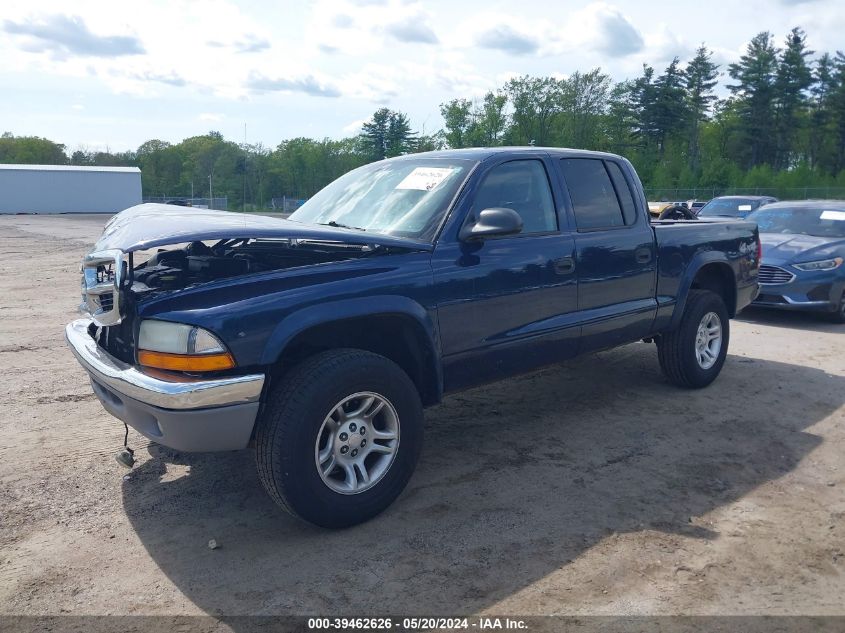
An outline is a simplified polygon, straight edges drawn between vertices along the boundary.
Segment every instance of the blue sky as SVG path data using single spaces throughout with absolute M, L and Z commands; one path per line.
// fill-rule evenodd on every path
M 143 0 L 139 2 L 73 0 L 4 0 L 0 9 L 0 131 L 47 137 L 75 148 L 128 150 L 153 137 L 175 142 L 214 129 L 235 140 L 246 139 L 273 147 L 286 137 L 303 136 L 340 138 L 354 133 L 375 109 L 384 106 L 408 112 L 416 130 L 430 132 L 440 128 L 439 104 L 457 96 L 476 98 L 519 74 L 562 76 L 600 66 L 616 80 L 637 76 L 644 62 L 662 69 L 675 54 L 684 59 L 703 41 L 712 49 L 722 68 L 739 57 L 749 39 L 759 31 L 770 30 L 779 45 L 793 25 L 807 30 L 811 49 L 822 51 L 845 47 L 845 5 L 839 0 L 708 2 L 475 1 L 344 0 L 304 2 Z

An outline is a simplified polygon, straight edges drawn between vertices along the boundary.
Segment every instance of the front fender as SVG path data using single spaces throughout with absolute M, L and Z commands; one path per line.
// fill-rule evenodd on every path
M 262 356 L 262 365 L 273 365 L 279 358 L 287 345 L 298 335 L 315 326 L 352 318 L 392 314 L 403 315 L 411 318 L 418 323 L 426 334 L 427 342 L 438 357 L 440 348 L 438 332 L 431 314 L 421 304 L 405 296 L 393 295 L 373 295 L 371 296 L 329 301 L 297 310 L 286 316 L 276 327 L 267 341 Z M 440 363 L 436 363 L 438 372 Z

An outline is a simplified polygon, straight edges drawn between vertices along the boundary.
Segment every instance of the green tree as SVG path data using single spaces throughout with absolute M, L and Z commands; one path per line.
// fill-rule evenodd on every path
M 775 109 L 777 144 L 774 164 L 780 168 L 788 168 L 794 160 L 794 141 L 804 120 L 803 116 L 808 104 L 807 91 L 813 83 L 812 71 L 807 59 L 813 52 L 806 49 L 806 34 L 796 26 L 786 39 L 785 46 L 779 57 L 774 87 L 775 91 Z
M 411 129 L 409 118 L 403 113 L 391 110 L 387 108 L 381 108 L 375 112 L 370 120 L 362 125 L 362 139 L 365 151 L 372 160 L 381 160 L 385 158 L 401 155 L 413 151 L 415 142 L 415 136 Z
M 602 132 L 602 121 L 611 91 L 611 81 L 609 76 L 601 72 L 598 67 L 585 73 L 575 72 L 562 82 L 563 109 L 559 116 L 561 122 L 559 139 L 563 145 L 579 148 L 598 149 L 603 145 Z
M 752 39 L 740 61 L 729 66 L 729 76 L 738 83 L 727 86 L 736 99 L 741 125 L 737 133 L 742 139 L 742 144 L 749 149 L 743 152 L 743 163 L 748 167 L 774 162 L 774 144 L 772 140 L 775 129 L 774 110 L 776 91 L 775 85 L 778 66 L 778 50 L 774 47 L 770 32 L 761 32 Z
M 700 135 L 701 125 L 709 120 L 710 109 L 716 98 L 713 91 L 717 84 L 718 66 L 712 62 L 712 53 L 702 44 L 697 50 L 695 55 L 683 71 L 684 86 L 686 90 L 687 109 L 689 116 L 688 149 L 688 164 L 692 174 L 697 174 L 700 168 Z
M 834 120 L 833 99 L 837 89 L 836 76 L 836 65 L 832 56 L 828 53 L 824 53 L 816 62 L 813 77 L 814 81 L 811 90 L 812 97 L 811 101 L 810 126 L 808 154 L 809 163 L 812 167 L 831 168 L 833 160 L 832 140 L 836 136 L 831 124 Z
M 688 114 L 688 105 L 686 101 L 685 84 L 685 78 L 679 67 L 679 60 L 676 56 L 663 73 L 657 79 L 654 84 L 654 99 L 651 105 L 652 111 L 649 118 L 653 126 L 654 139 L 657 145 L 658 159 L 662 160 L 666 152 L 666 146 L 669 139 L 674 135 L 679 133 L 684 129 Z
M 444 121 L 444 138 L 449 147 L 454 149 L 466 147 L 468 142 L 468 134 L 473 124 L 473 118 L 472 111 L 473 105 L 471 101 L 467 99 L 454 99 L 446 103 L 440 104 L 440 109 L 441 115 Z
M 830 98 L 831 114 L 833 119 L 834 141 L 832 167 L 832 173 L 839 173 L 845 171 L 845 55 L 838 50 L 834 62 L 835 71 L 834 76 L 834 87 Z
M 562 110 L 562 87 L 559 81 L 550 77 L 531 77 L 527 75 L 509 80 L 504 89 L 512 107 L 511 122 L 509 133 L 511 143 L 526 145 L 532 144 L 545 145 L 551 143 L 552 127 L 555 117 Z
M 489 92 L 484 95 L 480 108 L 476 110 L 475 125 L 475 135 L 479 145 L 488 147 L 500 145 L 507 128 L 508 118 L 506 113 L 507 97 L 503 92 Z
M 17 137 L 7 132 L 0 137 L 0 163 L 19 164 L 37 164 L 56 165 L 67 164 L 68 159 L 65 153 L 65 146 L 41 137 Z

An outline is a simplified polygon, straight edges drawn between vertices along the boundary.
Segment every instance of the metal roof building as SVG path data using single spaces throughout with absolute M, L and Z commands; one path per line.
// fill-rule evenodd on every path
M 0 164 L 0 213 L 114 213 L 142 202 L 141 173 L 138 167 L 113 167 L 46 165 L 20 165 Z

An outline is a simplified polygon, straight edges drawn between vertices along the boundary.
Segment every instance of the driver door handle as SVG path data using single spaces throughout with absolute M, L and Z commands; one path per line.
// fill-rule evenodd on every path
M 635 254 L 636 258 L 636 262 L 641 264 L 645 264 L 649 263 L 652 259 L 652 250 L 647 247 L 636 249 Z
M 565 257 L 554 260 L 554 267 L 555 273 L 560 275 L 564 275 L 572 273 L 575 269 L 575 260 L 571 257 Z

